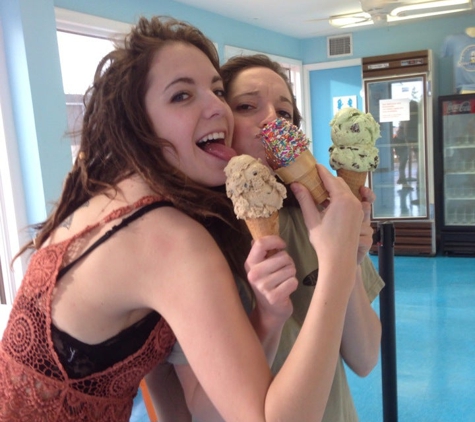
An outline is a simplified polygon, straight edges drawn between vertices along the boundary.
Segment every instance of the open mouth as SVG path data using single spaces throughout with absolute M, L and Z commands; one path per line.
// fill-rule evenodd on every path
M 204 137 L 197 142 L 197 144 L 202 150 L 206 151 L 214 144 L 219 144 L 224 145 L 225 136 L 224 132 L 216 132 L 209 134 Z

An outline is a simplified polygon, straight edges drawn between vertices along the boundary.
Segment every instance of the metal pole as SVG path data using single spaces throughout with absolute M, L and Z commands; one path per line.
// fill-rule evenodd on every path
M 382 379 L 383 413 L 383 422 L 397 422 L 398 418 L 397 395 L 396 338 L 395 321 L 394 267 L 394 249 L 395 235 L 393 222 L 385 222 L 378 225 L 378 245 L 379 273 L 386 285 L 382 290 L 379 296 L 380 304 L 380 318 L 382 326 L 381 355 Z

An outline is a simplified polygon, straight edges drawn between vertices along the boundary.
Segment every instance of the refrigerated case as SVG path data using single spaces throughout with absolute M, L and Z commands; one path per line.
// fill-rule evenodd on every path
M 394 253 L 400 255 L 436 255 L 436 237 L 433 170 L 433 140 L 432 119 L 434 103 L 432 88 L 433 73 L 432 54 L 430 50 L 423 50 L 397 54 L 369 57 L 362 59 L 365 102 L 365 110 L 371 113 L 380 126 L 381 138 L 376 142 L 380 155 L 380 162 L 376 171 L 370 173 L 369 184 L 377 196 L 372 209 L 372 221 L 375 228 L 379 222 L 392 221 L 395 228 L 395 238 Z
M 437 225 L 439 232 L 441 253 L 448 255 L 475 255 L 475 94 L 441 96 L 438 100 L 439 122 L 439 134 L 437 138 L 436 155 L 440 159 L 436 171 L 436 179 L 438 183 L 437 208 L 437 213 L 440 217 Z

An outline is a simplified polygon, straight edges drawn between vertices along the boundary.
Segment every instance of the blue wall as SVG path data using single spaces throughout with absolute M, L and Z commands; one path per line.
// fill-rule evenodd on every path
M 141 15 L 165 14 L 186 20 L 202 29 L 204 33 L 217 43 L 222 57 L 225 44 L 301 60 L 306 64 L 331 61 L 326 57 L 326 37 L 301 40 L 232 20 L 170 0 L 97 0 L 93 1 L 75 0 L 0 0 L 0 20 L 3 32 L 18 147 L 24 184 L 28 223 L 33 224 L 44 219 L 52 204 L 60 194 L 62 182 L 71 165 L 69 140 L 64 137 L 66 126 L 66 113 L 56 36 L 54 7 L 60 7 L 119 21 L 133 23 Z M 353 32 L 354 58 L 405 51 L 424 49 L 432 49 L 436 56 L 436 70 L 439 76 L 438 82 L 440 94 L 452 93 L 452 72 L 450 59 L 439 59 L 438 52 L 445 35 L 461 32 L 465 27 L 473 26 L 474 18 L 474 14 L 436 19 L 426 22 L 405 24 Z
M 63 179 L 71 164 L 70 142 L 62 137 L 67 126 L 66 119 L 65 99 L 63 91 L 57 44 L 53 0 L 0 1 L 0 14 L 7 59 L 6 63 L 9 77 L 15 127 L 27 207 L 27 218 L 29 223 L 39 222 L 45 218 L 48 206 L 58 197 Z
M 92 2 L 73 0 L 55 0 L 55 6 L 119 21 L 133 23 L 141 16 L 164 15 L 170 15 L 179 19 L 185 20 L 198 27 L 210 38 L 217 43 L 220 51 L 220 56 L 224 57 L 223 50 L 225 44 L 253 50 L 264 51 L 268 53 L 292 58 L 300 60 L 302 54 L 301 49 L 301 43 L 298 39 L 243 23 L 190 6 L 170 0 L 114 0 L 99 0 Z
M 453 82 L 452 63 L 450 58 L 441 58 L 439 52 L 445 37 L 450 34 L 462 33 L 465 28 L 475 26 L 475 17 L 473 13 L 433 19 L 425 21 L 406 23 L 401 23 L 397 25 L 385 25 L 372 29 L 355 31 L 352 36 L 353 42 L 353 58 L 357 58 L 396 53 L 407 51 L 426 50 L 432 50 L 434 57 L 434 69 L 438 77 L 437 91 L 439 95 L 445 95 L 453 93 Z M 327 58 L 326 39 L 322 37 L 318 38 L 302 40 L 302 59 L 305 64 L 333 61 Z
M 329 123 L 333 116 L 333 98 L 343 96 L 357 96 L 357 102 L 354 106 L 364 111 L 364 106 L 362 98 L 360 95 L 362 83 L 361 74 L 361 66 L 347 67 L 310 71 L 310 89 L 312 112 L 312 121 L 313 153 L 316 158 L 317 162 L 327 165 L 329 157 L 328 149 L 331 144 L 330 128 Z

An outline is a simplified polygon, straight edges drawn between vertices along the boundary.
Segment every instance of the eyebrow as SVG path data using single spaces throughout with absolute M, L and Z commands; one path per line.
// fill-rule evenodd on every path
M 255 91 L 251 91 L 240 94 L 233 96 L 231 100 L 234 100 L 249 96 L 254 97 L 258 96 L 259 95 L 259 91 L 257 90 Z M 284 96 L 279 96 L 279 100 L 282 102 L 285 102 L 291 104 L 289 105 L 293 105 L 292 101 L 288 98 Z
M 192 85 L 195 84 L 195 80 L 193 78 L 187 77 L 179 77 L 168 84 L 164 89 L 164 91 L 168 90 L 170 87 L 176 84 L 180 83 L 184 83 Z M 215 75 L 212 79 L 211 83 L 214 84 L 214 83 L 222 81 L 222 79 L 219 75 Z

